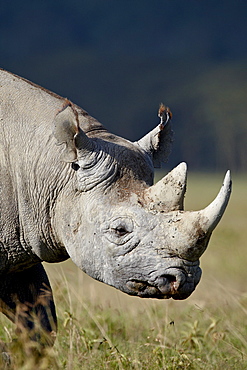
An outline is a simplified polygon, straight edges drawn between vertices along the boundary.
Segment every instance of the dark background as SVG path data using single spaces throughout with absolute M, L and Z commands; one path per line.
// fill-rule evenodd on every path
M 160 101 L 166 104 L 172 109 L 175 140 L 172 154 L 167 167 L 171 167 L 182 160 L 187 161 L 191 170 L 209 171 L 220 171 L 229 168 L 235 171 L 246 171 L 247 167 L 247 24 L 247 0 L 231 0 L 193 0 L 72 0 L 68 1 L 58 0 L 28 0 L 22 1 L 14 0 L 0 2 L 0 66 L 24 77 L 70 99 L 81 106 L 103 123 L 107 128 L 115 133 L 133 140 L 137 140 L 158 123 L 157 111 Z

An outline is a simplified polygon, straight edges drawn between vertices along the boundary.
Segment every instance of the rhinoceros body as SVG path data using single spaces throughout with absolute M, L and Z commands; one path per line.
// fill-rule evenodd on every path
M 119 289 L 128 294 L 143 297 L 184 299 L 190 295 L 200 280 L 199 258 L 206 248 L 212 232 L 224 212 L 230 193 L 230 181 L 228 173 L 216 199 L 205 210 L 194 212 L 183 211 L 183 200 L 186 184 L 186 165 L 182 163 L 156 184 L 153 185 L 154 166 L 159 165 L 169 154 L 172 137 L 169 108 L 161 107 L 159 114 L 161 121 L 157 127 L 143 138 L 134 143 L 109 133 L 100 123 L 79 107 L 65 99 L 4 70 L 0 70 L 0 260 L 1 285 L 0 290 L 0 308 L 11 320 L 16 322 L 19 330 L 29 329 L 33 339 L 41 337 L 33 316 L 37 316 L 43 330 L 49 334 L 56 329 L 56 315 L 50 285 L 41 261 L 58 262 L 71 257 L 77 266 L 94 278 Z

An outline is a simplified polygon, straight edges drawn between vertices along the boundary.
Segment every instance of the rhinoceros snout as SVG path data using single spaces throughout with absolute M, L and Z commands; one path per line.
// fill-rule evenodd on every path
M 184 279 L 181 278 L 181 275 L 179 279 L 178 278 L 176 275 L 169 274 L 165 274 L 157 279 L 158 289 L 165 295 L 171 295 L 176 294 Z
M 189 273 L 184 270 L 179 268 L 173 268 L 167 269 L 164 274 L 160 275 L 151 281 L 142 281 L 133 279 L 127 282 L 126 286 L 128 290 L 127 293 L 132 295 L 136 295 L 140 297 L 166 299 L 172 298 L 177 300 L 181 300 L 187 298 L 194 290 L 200 279 L 201 271 L 199 267 L 194 273 Z
M 194 290 L 200 279 L 201 275 L 201 270 L 198 265 L 193 272 L 187 272 L 186 270 L 178 268 L 174 268 L 168 269 L 167 273 L 157 278 L 156 281 L 159 290 L 164 294 L 164 298 L 168 298 L 172 297 L 173 299 L 180 300 L 184 299 L 190 296 Z
M 159 290 L 164 296 L 164 298 L 169 298 L 179 294 L 180 290 L 182 289 L 184 284 L 185 284 L 187 279 L 187 275 L 181 269 L 171 268 L 164 274 L 158 277 L 155 282 Z

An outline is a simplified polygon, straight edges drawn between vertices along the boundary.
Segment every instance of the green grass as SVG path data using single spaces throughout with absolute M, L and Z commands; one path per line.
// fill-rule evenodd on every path
M 246 256 L 247 201 L 246 197 L 247 177 L 235 175 L 233 179 L 233 193 L 225 215 L 213 234 L 209 247 L 201 259 L 203 276 L 195 292 L 186 301 L 160 301 L 130 297 L 112 288 L 93 280 L 84 274 L 69 261 L 64 263 L 46 266 L 53 287 L 59 322 L 59 330 L 54 348 L 40 356 L 38 349 L 30 348 L 26 341 L 15 341 L 14 326 L 2 316 L 0 336 L 3 341 L 8 343 L 6 350 L 11 353 L 12 363 L 8 369 L 115 369 L 221 369 L 247 369 L 247 292 L 246 283 L 247 279 Z M 186 209 L 199 209 L 205 207 L 216 195 L 222 182 L 222 176 L 205 174 L 191 174 L 188 180 L 188 191 L 185 204 Z

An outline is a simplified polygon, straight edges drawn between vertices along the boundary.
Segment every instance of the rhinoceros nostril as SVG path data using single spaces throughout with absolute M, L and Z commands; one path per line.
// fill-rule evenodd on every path
M 168 274 L 164 274 L 166 275 L 161 276 L 170 282 L 171 283 L 176 281 L 176 277 L 172 275 Z
M 160 276 L 157 281 L 158 285 L 158 289 L 164 294 L 174 294 L 178 289 L 180 284 L 175 275 L 167 274 L 163 274 L 165 275 Z

